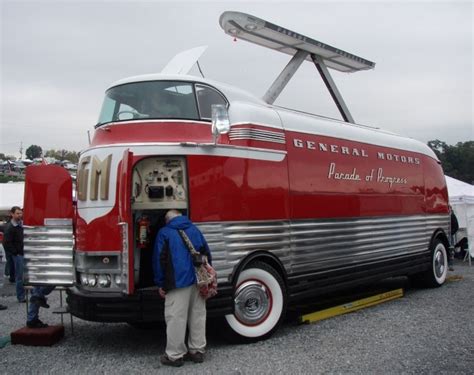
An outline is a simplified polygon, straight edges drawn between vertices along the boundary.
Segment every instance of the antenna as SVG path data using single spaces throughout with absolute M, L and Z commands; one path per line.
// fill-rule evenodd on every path
M 205 78 L 205 77 L 202 71 L 198 60 L 196 60 L 196 64 L 200 73 L 201 73 L 202 77 Z

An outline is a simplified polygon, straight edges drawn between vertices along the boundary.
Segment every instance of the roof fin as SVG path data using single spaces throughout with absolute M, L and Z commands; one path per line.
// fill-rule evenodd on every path
M 163 74 L 173 74 L 184 75 L 188 74 L 191 69 L 205 51 L 207 48 L 207 46 L 201 46 L 186 50 L 179 53 L 171 59 L 161 72 Z

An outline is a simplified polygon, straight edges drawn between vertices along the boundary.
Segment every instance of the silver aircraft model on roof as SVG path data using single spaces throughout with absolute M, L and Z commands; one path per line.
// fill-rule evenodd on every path
M 263 100 L 269 104 L 273 104 L 276 99 L 305 59 L 314 63 L 331 95 L 343 118 L 346 122 L 355 123 L 327 68 L 349 73 L 375 68 L 375 63 L 313 39 L 251 15 L 239 12 L 227 11 L 220 16 L 220 24 L 226 33 L 234 37 L 288 54 L 293 56 L 290 61 L 264 95 Z

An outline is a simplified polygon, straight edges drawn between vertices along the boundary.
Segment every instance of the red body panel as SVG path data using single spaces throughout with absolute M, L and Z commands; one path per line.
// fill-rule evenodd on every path
M 122 244 L 121 231 L 118 225 L 119 221 L 119 211 L 117 205 L 112 211 L 105 215 L 94 220 L 88 224 L 80 217 L 77 217 L 76 228 L 76 249 L 80 251 L 116 251 L 122 249 Z
M 325 218 L 421 214 L 434 211 L 426 206 L 425 197 L 425 184 L 424 179 L 425 169 L 428 168 L 428 174 L 443 176 L 441 169 L 434 160 L 421 154 L 327 137 L 296 133 L 287 134 L 289 168 L 291 217 L 295 219 L 308 218 Z M 437 178 L 436 184 L 440 190 L 444 190 L 444 195 L 438 197 L 444 201 L 444 207 L 441 212 L 447 212 L 447 191 L 441 178 Z M 386 159 L 389 154 L 391 160 Z
M 34 165 L 28 167 L 26 173 L 24 201 L 24 221 L 25 225 L 38 226 L 44 225 L 44 218 L 73 218 L 72 179 L 67 170 L 62 167 L 55 165 Z
M 197 156 L 189 156 L 188 163 L 191 219 L 196 222 L 211 221 L 269 220 L 273 219 L 288 220 L 290 212 L 288 198 L 288 176 L 286 159 L 281 162 L 275 162 L 223 157 Z
M 286 131 L 286 145 L 256 140 L 238 140 L 230 141 L 227 135 L 221 136 L 218 143 L 239 146 L 282 151 L 287 150 L 287 156 L 279 162 L 229 157 L 189 155 L 187 159 L 189 186 L 190 216 L 194 222 L 218 221 L 290 220 L 313 218 L 342 218 L 372 216 L 411 215 L 431 213 L 448 213 L 448 196 L 443 174 L 440 166 L 434 159 L 422 154 L 334 138 Z M 143 122 L 114 125 L 96 132 L 93 145 L 137 143 L 154 141 L 159 142 L 209 142 L 210 127 L 203 123 L 155 122 Z M 119 186 L 116 207 L 106 215 L 91 222 L 88 226 L 82 221 L 78 221 L 77 247 L 81 250 L 116 250 L 121 247 L 118 223 L 119 217 L 131 217 L 127 213 L 124 185 L 127 178 L 123 168 L 119 166 Z M 284 131 L 259 125 L 246 124 L 235 126 L 269 130 L 284 134 Z M 338 175 L 347 175 L 348 179 L 337 179 Z M 324 144 L 327 150 L 321 150 L 319 144 Z M 97 236 L 98 231 L 108 235 Z M 135 157 L 134 164 L 142 157 Z
M 151 122 L 135 122 L 116 124 L 109 126 L 105 125 L 100 127 L 94 134 L 91 145 L 94 146 L 106 144 L 152 142 L 211 142 L 212 138 L 210 130 L 211 124 L 195 122 L 189 122 L 185 123 L 181 122 L 149 121 Z

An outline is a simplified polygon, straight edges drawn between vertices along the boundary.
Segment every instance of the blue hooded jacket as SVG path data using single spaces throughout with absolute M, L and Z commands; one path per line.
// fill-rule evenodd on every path
M 180 229 L 184 230 L 197 252 L 207 255 L 210 265 L 212 260 L 208 245 L 204 237 L 197 227 L 189 220 L 187 216 L 177 216 L 170 220 L 167 225 L 160 230 L 155 242 L 152 263 L 153 261 L 154 278 L 155 284 L 167 291 L 177 288 L 182 288 L 187 287 L 196 283 L 195 271 L 190 253 L 178 231 Z

